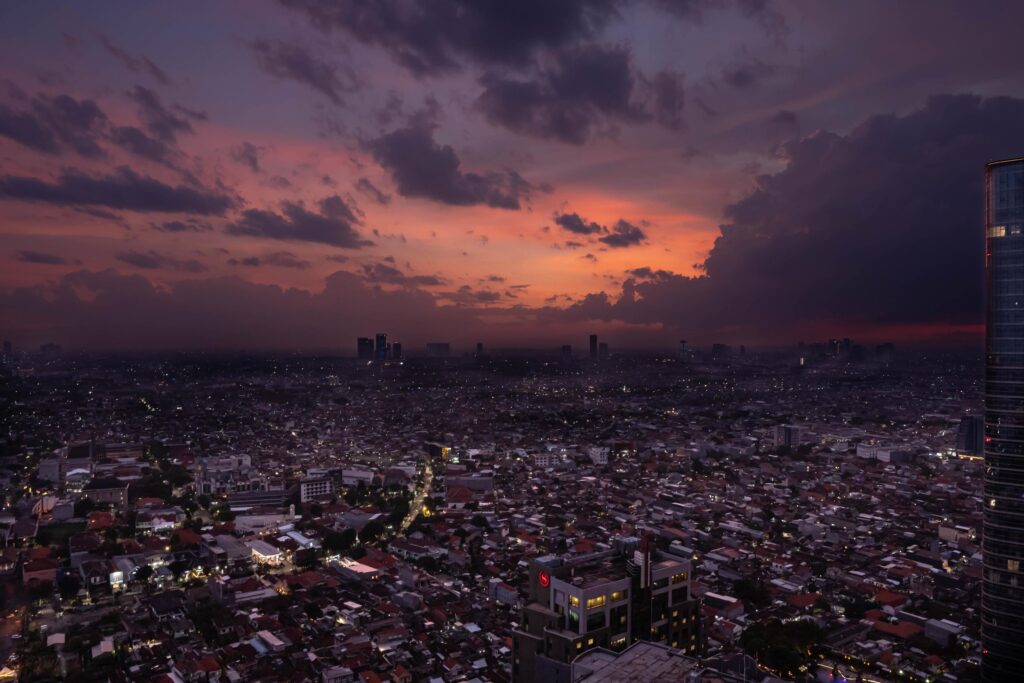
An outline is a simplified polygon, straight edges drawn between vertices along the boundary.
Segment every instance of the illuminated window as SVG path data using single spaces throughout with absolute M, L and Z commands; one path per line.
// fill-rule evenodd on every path
M 684 572 L 673 575 L 671 580 L 673 584 L 678 583 L 686 582 L 688 578 L 688 574 L 685 572 Z
M 992 238 L 1000 238 L 1006 235 L 1006 226 L 990 226 L 987 231 L 987 237 Z
M 581 641 L 576 643 L 576 649 L 579 650 L 582 648 L 583 643 Z
M 594 638 L 589 638 L 587 642 L 588 647 L 591 646 L 593 646 L 595 642 Z
M 1007 566 L 1008 570 L 1012 572 L 1020 572 L 1020 564 L 1019 560 L 1007 560 Z
M 610 599 L 613 603 L 619 601 L 626 599 L 627 595 L 627 591 L 614 591 L 611 594 Z
M 586 605 L 587 609 L 592 609 L 606 605 L 606 595 L 603 595 L 592 598 L 588 599 Z
M 578 597 L 570 595 L 569 598 L 569 602 L 570 606 L 577 607 L 578 607 L 580 602 Z

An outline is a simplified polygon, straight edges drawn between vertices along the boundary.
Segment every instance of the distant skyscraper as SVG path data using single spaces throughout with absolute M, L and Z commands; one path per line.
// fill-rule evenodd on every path
M 474 354 L 478 357 L 482 356 L 484 351 L 484 346 L 482 342 L 478 342 L 476 345 L 476 354 Z
M 608 343 L 602 341 L 599 345 L 598 355 L 600 360 L 606 360 L 609 356 L 609 348 Z
M 369 338 L 361 337 L 357 339 L 357 356 L 359 360 L 372 360 L 374 355 L 374 347 L 373 340 Z
M 375 339 L 374 358 L 379 361 L 387 360 L 388 356 L 388 350 L 387 335 L 383 333 L 378 333 Z
M 591 334 L 589 337 L 589 354 L 591 359 L 597 359 L 599 351 L 598 338 L 597 334 Z
M 680 340 L 678 348 L 678 358 L 682 360 L 687 360 L 690 354 L 689 353 L 688 344 L 687 340 Z
M 571 345 L 563 345 L 561 348 L 561 355 L 563 359 L 568 359 L 572 357 L 572 349 Z
M 394 342 L 391 347 L 391 356 L 393 360 L 403 360 L 403 355 L 402 344 L 399 342 Z
M 987 278 L 986 371 L 985 404 L 985 457 L 982 614 L 982 680 L 988 682 L 1019 680 L 1024 670 L 1024 496 L 1024 375 L 1020 369 L 1024 362 L 1024 305 L 1024 184 L 1024 158 L 988 163 L 985 169 L 986 264 Z

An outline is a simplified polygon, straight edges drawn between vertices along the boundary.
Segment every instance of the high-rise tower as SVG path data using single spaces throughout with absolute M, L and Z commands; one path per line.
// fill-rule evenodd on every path
M 1024 668 L 1024 495 L 1024 157 L 988 163 L 985 168 L 985 211 L 987 294 L 985 416 L 985 451 L 982 621 L 983 680 L 987 682 L 1018 680 Z

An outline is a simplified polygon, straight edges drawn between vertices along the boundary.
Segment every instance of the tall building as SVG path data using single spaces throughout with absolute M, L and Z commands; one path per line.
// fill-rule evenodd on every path
M 517 683 L 569 680 L 571 662 L 583 653 L 596 648 L 621 651 L 638 641 L 660 642 L 694 656 L 701 652 L 700 603 L 690 595 L 691 561 L 687 558 L 655 549 L 650 539 L 616 538 L 611 550 L 575 557 L 546 556 L 531 561 L 529 601 L 522 611 L 519 630 L 514 630 L 512 680 Z
M 374 346 L 372 338 L 360 337 L 357 340 L 357 358 L 360 360 L 372 360 L 374 355 Z
M 601 342 L 599 345 L 598 356 L 600 360 L 607 360 L 610 354 L 608 342 Z
M 589 354 L 591 359 L 594 360 L 598 358 L 598 353 L 599 349 L 598 344 L 598 336 L 595 334 L 591 334 L 589 337 Z
M 981 457 L 984 451 L 984 415 L 964 415 L 959 423 L 957 437 L 956 450 L 958 455 L 968 457 Z
M 987 163 L 985 170 L 985 211 L 987 292 L 985 426 L 984 533 L 982 545 L 984 567 L 981 620 L 982 650 L 982 680 L 988 682 L 1018 680 L 1024 667 L 1024 493 L 1024 340 L 1024 198 L 1024 162 L 1022 158 Z
M 391 356 L 393 360 L 399 361 L 403 360 L 403 350 L 401 342 L 393 342 L 391 348 Z
M 378 333 L 375 339 L 374 356 L 375 360 L 384 361 L 388 359 L 388 350 L 387 335 L 383 333 Z

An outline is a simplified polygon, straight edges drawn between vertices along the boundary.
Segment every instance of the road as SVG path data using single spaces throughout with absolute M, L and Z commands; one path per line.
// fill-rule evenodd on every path
M 402 522 L 397 532 L 398 535 L 403 535 L 419 514 L 424 502 L 430 494 L 433 480 L 433 469 L 432 462 L 428 459 L 425 465 L 424 472 L 424 477 L 410 505 L 409 512 L 406 517 Z

